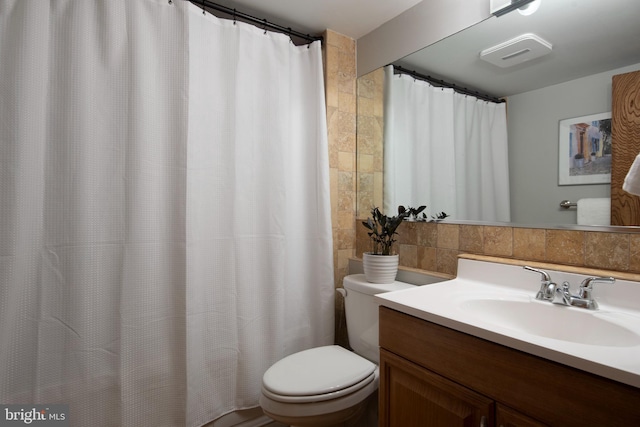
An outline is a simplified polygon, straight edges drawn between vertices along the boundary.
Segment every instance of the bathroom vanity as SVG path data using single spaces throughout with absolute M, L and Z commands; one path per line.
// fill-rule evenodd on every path
M 588 311 L 535 300 L 539 277 L 522 272 L 522 266 L 493 263 L 475 259 L 460 259 L 457 279 L 416 289 L 381 295 L 377 299 L 380 304 L 380 426 L 610 426 L 640 426 L 640 316 L 636 316 L 635 305 L 640 304 L 640 283 L 619 279 L 607 289 L 593 289 L 601 308 Z M 568 281 L 575 287 L 576 280 L 589 276 L 549 270 L 552 280 Z

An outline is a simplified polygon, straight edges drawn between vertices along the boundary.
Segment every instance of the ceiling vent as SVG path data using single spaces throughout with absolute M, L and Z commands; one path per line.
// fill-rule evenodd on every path
M 532 33 L 527 33 L 484 50 L 480 52 L 480 58 L 492 64 L 502 68 L 511 67 L 522 63 L 545 55 L 551 52 L 553 45 Z

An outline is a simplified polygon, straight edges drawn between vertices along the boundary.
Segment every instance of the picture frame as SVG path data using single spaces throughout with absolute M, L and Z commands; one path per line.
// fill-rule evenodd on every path
M 559 172 L 558 185 L 606 184 L 611 182 L 611 112 L 596 114 L 566 119 L 559 121 Z

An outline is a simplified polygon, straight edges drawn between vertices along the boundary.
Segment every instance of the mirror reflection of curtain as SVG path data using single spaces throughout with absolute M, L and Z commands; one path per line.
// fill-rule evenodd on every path
M 443 211 L 452 216 L 448 219 L 505 222 L 510 221 L 510 206 L 507 141 L 506 105 L 488 102 L 454 92 L 452 89 L 435 87 L 407 75 L 394 75 L 393 66 L 385 68 L 384 151 L 384 212 L 395 212 L 398 205 L 413 206 L 427 205 L 427 215 L 431 216 Z

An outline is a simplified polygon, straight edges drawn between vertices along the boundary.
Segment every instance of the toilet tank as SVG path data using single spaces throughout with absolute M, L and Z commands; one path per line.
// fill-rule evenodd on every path
M 345 301 L 345 310 L 349 343 L 353 350 L 358 354 L 377 364 L 379 363 L 378 318 L 378 305 L 374 299 L 374 295 L 382 293 L 410 288 L 416 286 L 406 283 L 397 281 L 390 284 L 376 284 L 367 282 L 363 273 L 345 276 L 343 286 L 346 292 Z

